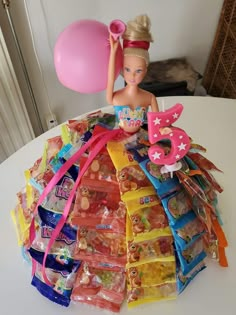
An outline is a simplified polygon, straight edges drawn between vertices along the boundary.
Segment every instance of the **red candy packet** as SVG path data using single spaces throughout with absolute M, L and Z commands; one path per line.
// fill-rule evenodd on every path
M 72 300 L 89 304 L 113 311 L 114 312 L 119 312 L 121 305 L 124 300 L 125 296 L 125 286 L 126 282 L 125 277 L 125 273 L 124 269 L 118 267 L 111 264 L 95 262 L 86 262 L 84 261 L 80 267 L 78 271 L 77 276 L 72 293 L 71 298 Z

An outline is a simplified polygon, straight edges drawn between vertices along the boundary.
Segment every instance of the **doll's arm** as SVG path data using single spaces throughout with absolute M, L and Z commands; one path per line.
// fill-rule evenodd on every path
M 110 54 L 108 68 L 108 76 L 106 94 L 106 99 L 108 103 L 109 104 L 113 105 L 114 84 L 115 80 L 115 70 L 116 54 L 119 42 L 118 41 L 114 41 L 113 37 L 110 34 Z
M 151 108 L 152 112 L 159 112 L 159 109 L 158 104 L 156 98 L 154 94 L 152 94 L 151 103 Z

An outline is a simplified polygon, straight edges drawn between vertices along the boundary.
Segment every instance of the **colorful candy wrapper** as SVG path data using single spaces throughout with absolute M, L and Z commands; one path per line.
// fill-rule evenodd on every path
M 90 190 L 86 187 L 80 186 L 77 192 L 74 207 L 69 219 L 72 225 L 82 225 L 91 224 L 95 226 L 101 224 L 99 225 L 110 226 L 115 231 L 119 232 L 124 232 L 125 228 L 125 224 L 126 208 L 124 204 L 120 199 L 120 196 L 116 193 L 100 192 Z
M 11 216 L 16 228 L 18 241 L 18 245 L 21 246 L 27 246 L 27 245 L 29 241 L 29 229 L 31 220 L 31 216 L 35 209 L 35 208 L 37 201 L 38 196 L 36 192 L 30 184 L 28 183 L 25 189 L 24 189 L 18 193 L 17 194 L 18 203 L 15 208 L 11 211 Z
M 45 266 L 47 268 L 54 269 L 52 270 L 59 271 L 66 271 L 71 272 L 73 268 L 74 264 L 74 260 L 63 253 L 59 253 L 61 254 L 48 254 L 46 259 Z M 42 266 L 44 257 L 44 252 L 39 250 L 37 250 L 32 247 L 28 249 L 28 253 L 31 257 L 35 261 L 41 264 Z
M 154 238 L 157 236 L 168 234 L 170 232 L 169 227 L 168 221 L 162 205 L 158 204 L 153 206 L 142 208 L 135 211 L 135 210 L 129 213 L 129 217 L 131 228 L 132 234 L 131 238 L 137 241 L 141 240 Z
M 18 204 L 17 204 L 15 208 L 11 211 L 11 216 L 15 226 L 17 235 L 18 245 L 21 246 L 26 245 L 28 244 L 29 236 L 29 223 L 26 221 L 24 216 L 22 207 Z
M 201 169 L 212 171 L 216 171 L 223 172 L 218 168 L 209 160 L 205 157 L 203 156 L 199 153 L 193 153 L 189 152 L 188 155 L 195 163 Z
M 201 238 L 200 238 L 196 241 L 189 247 L 185 250 L 181 251 L 181 250 L 178 246 L 178 244 L 176 244 L 176 253 L 179 260 L 181 270 L 183 275 L 187 275 L 191 270 L 195 268 L 195 266 L 199 264 L 202 260 L 206 258 L 206 253 L 204 249 L 203 239 Z
M 68 199 L 75 182 L 78 175 L 78 169 L 76 166 L 72 165 L 72 166 L 64 176 L 59 180 L 55 186 L 46 197 L 42 203 L 41 206 L 46 209 L 56 211 L 54 212 L 62 213 L 64 209 L 66 203 Z M 73 204 L 72 207 L 73 209 Z
M 59 221 L 61 218 L 62 214 L 49 210 L 44 209 L 43 207 L 39 206 L 38 209 L 38 215 L 41 221 L 42 225 L 45 225 L 50 227 L 54 229 L 57 225 Z M 76 238 L 77 228 L 72 225 L 70 221 L 70 218 L 68 218 L 66 222 L 63 226 L 61 230 L 62 233 L 71 240 L 74 240 L 75 242 Z
M 42 158 L 40 165 L 40 173 L 44 173 L 45 172 L 47 168 L 49 163 L 53 157 L 57 154 L 62 147 L 63 146 L 63 142 L 61 136 L 58 136 L 51 138 L 46 141 L 45 144 L 43 153 Z
M 76 244 L 75 240 L 69 238 L 61 232 L 60 232 L 56 240 L 50 250 L 49 254 L 57 256 L 58 261 L 61 260 L 61 263 L 68 261 L 70 262 L 70 259 L 74 259 L 75 242 Z M 48 245 L 48 243 L 52 235 L 54 229 L 48 226 L 44 225 L 41 226 L 41 227 L 36 230 L 36 236 L 31 246 L 32 249 L 39 252 L 44 253 Z
M 62 125 L 61 130 L 63 142 L 65 144 L 71 143 L 69 144 L 76 145 L 80 140 L 82 135 L 87 131 L 88 131 L 89 125 L 87 120 L 86 119 L 82 120 L 69 120 L 67 124 Z
M 129 309 L 143 304 L 157 301 L 162 300 L 170 300 L 175 299 L 177 298 L 177 294 L 176 283 L 174 282 L 172 283 L 168 283 L 155 286 L 146 287 L 128 288 L 127 297 L 128 307 Z
M 131 154 L 126 150 L 124 144 L 120 142 L 108 142 L 107 148 L 113 163 L 116 169 L 117 173 L 117 178 L 120 188 L 120 192 L 122 196 L 122 201 L 125 195 L 133 191 L 140 191 L 153 186 L 151 184 L 148 180 L 138 164 L 133 158 Z
M 124 300 L 125 296 L 125 287 L 126 283 L 125 276 L 125 271 L 121 268 L 108 263 L 90 262 L 86 262 L 84 261 L 80 267 L 78 271 L 71 298 L 73 301 L 80 302 L 92 305 L 115 312 L 119 312 L 121 305 Z
M 199 144 L 193 143 L 191 140 L 191 146 L 189 151 L 193 153 L 197 153 L 201 152 L 205 153 L 207 151 L 206 148 Z
M 122 199 L 124 202 L 129 213 L 133 213 L 135 209 L 140 209 L 148 207 L 151 207 L 160 204 L 160 201 L 153 187 L 149 187 L 136 192 L 130 192 L 125 195 Z
M 38 192 L 40 194 L 42 193 L 44 189 L 50 181 L 54 175 L 54 173 L 50 165 L 48 165 L 47 169 L 44 171 L 40 173 L 35 177 L 30 179 L 30 183 Z
M 161 171 L 161 165 L 153 164 L 155 163 L 151 162 L 148 156 L 148 147 L 147 147 L 143 145 L 139 145 L 136 147 L 129 148 L 129 152 L 131 153 L 133 157 L 139 164 L 141 168 L 154 187 L 158 193 L 158 196 L 161 198 L 176 191 L 177 188 L 179 183 L 176 177 L 171 178 L 169 173 L 162 174 Z
M 170 225 L 174 225 L 179 218 L 180 218 L 187 213 L 192 210 L 192 209 L 191 201 L 187 194 L 184 190 L 179 190 L 167 197 L 162 199 L 162 203 L 166 213 L 169 220 Z
M 63 306 L 69 306 L 70 302 L 70 298 L 73 287 L 75 280 L 77 271 L 80 265 L 80 262 L 76 262 L 73 267 L 72 272 L 62 271 L 56 271 L 50 268 L 46 268 L 46 273 L 48 278 L 52 284 L 51 287 L 44 282 L 42 274 L 42 266 L 37 263 L 36 266 L 36 271 L 31 283 L 42 295 L 46 297 L 50 300 L 54 302 Z
M 168 236 L 163 236 L 157 237 L 153 239 L 145 240 L 137 242 L 138 241 L 129 241 L 127 248 L 127 269 L 131 266 L 137 266 L 138 264 L 147 263 L 153 261 L 163 261 L 167 260 L 174 259 L 173 237 L 170 235 Z
M 116 176 L 116 170 L 106 149 L 103 152 L 96 156 L 96 157 L 86 171 L 84 175 L 82 180 L 82 184 L 88 187 L 93 188 L 98 191 L 98 190 L 111 192 L 113 190 L 112 189 L 117 192 L 119 189 L 119 185 Z M 87 160 L 87 157 L 83 157 L 82 156 L 80 164 L 82 168 Z
M 197 239 L 201 237 L 201 235 L 205 233 L 205 230 L 203 225 L 193 211 L 191 211 L 179 219 L 174 226 L 171 226 L 172 232 L 176 242 L 181 251 L 185 250 L 186 249 L 194 243 Z
M 77 240 L 74 254 L 74 258 L 78 260 L 97 261 L 103 261 L 111 263 L 114 265 L 125 266 L 126 262 L 126 249 L 125 234 L 115 233 L 111 227 L 102 225 L 99 225 L 95 227 L 83 226 L 79 226 L 77 234 Z
M 187 275 L 183 275 L 182 271 L 178 267 L 177 272 L 177 284 L 178 292 L 179 294 L 183 292 L 184 290 L 190 283 L 195 277 L 198 273 L 206 268 L 204 261 L 202 261 L 192 269 Z
M 170 257 L 168 261 L 156 261 L 138 265 L 134 267 L 127 268 L 127 277 L 128 285 L 133 288 L 140 287 L 147 287 L 159 285 L 161 284 L 175 282 L 176 278 L 176 266 L 174 257 Z
M 206 227 L 209 233 L 211 230 L 211 221 L 210 216 L 211 210 L 214 214 L 215 213 L 215 209 L 214 208 L 208 201 L 205 195 L 203 190 L 199 187 L 193 179 L 186 175 L 182 172 L 179 171 L 175 173 L 178 177 L 181 183 L 192 199 L 193 211 L 194 209 L 198 217 L 201 221 Z

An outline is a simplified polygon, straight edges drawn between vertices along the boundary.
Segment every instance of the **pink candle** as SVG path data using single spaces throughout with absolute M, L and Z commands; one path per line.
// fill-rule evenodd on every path
M 148 130 L 149 140 L 151 144 L 156 144 L 149 148 L 148 154 L 151 161 L 156 164 L 169 166 L 169 169 L 173 168 L 174 169 L 177 161 L 184 157 L 187 153 L 190 147 L 190 141 L 189 137 L 185 132 L 185 131 L 179 128 L 171 126 L 174 122 L 178 120 L 183 110 L 183 104 L 177 104 L 169 109 L 163 112 L 148 112 Z M 170 152 L 166 154 L 163 148 L 159 146 L 157 142 L 164 139 L 170 140 L 171 145 Z M 165 129 L 165 127 L 169 127 Z

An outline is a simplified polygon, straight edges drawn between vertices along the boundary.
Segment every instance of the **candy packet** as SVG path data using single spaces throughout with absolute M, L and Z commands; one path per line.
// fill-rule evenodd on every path
M 18 202 L 16 206 L 11 212 L 11 216 L 16 228 L 18 243 L 19 246 L 27 246 L 27 245 L 29 241 L 29 231 L 31 220 L 32 215 L 35 210 L 36 205 L 37 203 L 38 195 L 31 185 L 27 184 L 27 186 L 21 191 L 17 193 L 17 196 Z
M 181 251 L 186 249 L 194 243 L 197 239 L 201 237 L 201 235 L 205 233 L 205 230 L 203 225 L 193 211 L 191 211 L 181 217 L 176 223 L 175 225 L 171 226 L 171 229 L 175 240 L 178 245 L 178 247 Z
M 69 120 L 66 124 L 62 125 L 61 129 L 62 137 L 64 144 L 68 144 L 69 143 L 73 145 L 76 145 L 80 140 L 82 135 L 87 131 L 88 131 L 89 125 L 88 121 L 87 119 L 84 119 L 80 120 Z
M 129 212 L 129 216 L 132 234 L 132 239 L 137 241 L 152 238 L 161 234 L 168 233 L 169 229 L 168 221 L 164 210 L 161 204 L 143 208 L 135 210 Z
M 176 177 L 171 178 L 170 173 L 166 173 L 162 174 L 161 171 L 162 165 L 158 165 L 150 161 L 148 154 L 148 147 L 140 144 L 137 146 L 129 147 L 129 152 L 138 163 L 143 171 L 154 187 L 157 191 L 160 198 L 161 197 L 168 193 L 168 194 L 175 191 L 178 184 L 178 181 Z
M 15 208 L 11 211 L 11 217 L 15 226 L 16 230 L 17 238 L 19 247 L 20 246 L 25 246 L 28 244 L 29 240 L 29 222 L 26 221 L 24 214 L 24 212 L 20 204 L 17 204 Z
M 175 299 L 177 298 L 177 294 L 176 283 L 174 282 L 172 283 L 167 283 L 155 286 L 146 287 L 128 288 L 127 296 L 128 308 L 132 308 L 138 306 L 142 304 L 153 302 L 161 300 L 170 300 Z
M 170 235 L 166 236 L 161 236 L 151 239 L 140 241 L 129 241 L 127 247 L 127 263 L 126 267 L 128 268 L 132 266 L 136 266 L 140 264 L 156 261 L 174 261 L 174 256 L 173 237 Z
M 117 173 L 117 179 L 119 184 L 120 190 L 121 195 L 125 195 L 130 192 L 142 190 L 152 186 L 151 184 L 138 164 L 133 158 L 131 154 L 126 150 L 123 143 L 119 142 L 109 142 L 107 146 L 108 151 L 110 155 L 112 161 L 116 169 Z
M 55 229 L 62 216 L 62 214 L 49 210 L 46 209 L 41 206 L 38 206 L 38 215 L 41 221 L 41 225 L 45 225 Z M 64 225 L 62 226 L 61 231 L 64 235 L 70 239 L 75 241 L 76 239 L 77 228 L 74 226 L 72 224 L 69 217 L 68 217 Z
M 181 183 L 184 187 L 186 191 L 189 195 L 192 200 L 193 209 L 197 215 L 199 219 L 206 227 L 209 233 L 211 230 L 211 220 L 210 216 L 211 212 L 215 213 L 215 209 L 214 208 L 208 201 L 205 195 L 203 190 L 197 184 L 193 179 L 183 173 L 179 171 L 176 172 L 176 173 Z
M 111 226 L 114 230 L 123 232 L 125 228 L 125 223 L 126 209 L 125 204 L 120 200 L 120 196 L 117 191 L 114 193 L 95 191 L 85 186 L 81 185 L 77 190 L 75 202 L 73 210 L 70 215 L 69 220 L 72 225 L 86 225 L 89 221 L 89 224 L 94 226 L 99 224 Z
M 90 129 L 91 128 L 93 128 L 93 126 L 99 124 L 99 125 L 103 125 L 112 129 L 114 129 L 116 118 L 114 114 L 109 113 L 105 113 L 100 110 L 97 111 L 86 115 L 86 119 L 88 120 Z
M 190 199 L 185 190 L 179 190 L 167 197 L 162 199 L 162 204 L 165 210 L 165 212 L 168 218 L 169 222 L 170 225 L 174 225 L 179 218 L 180 218 L 187 213 L 192 210 L 192 204 Z
M 72 272 L 62 271 L 56 271 L 49 268 L 45 268 L 46 273 L 47 277 L 52 285 L 50 286 L 45 283 L 43 278 L 42 271 L 42 267 L 38 262 L 36 265 L 36 271 L 34 275 L 31 283 L 42 295 L 46 297 L 50 300 L 54 302 L 63 306 L 69 306 L 70 302 L 70 298 L 73 287 L 75 280 L 77 271 L 80 265 L 80 262 L 74 263 Z
M 212 162 L 205 157 L 200 154 L 201 153 L 196 153 L 188 152 L 187 156 L 190 157 L 193 162 L 201 169 L 203 169 L 211 171 L 216 171 L 223 172 L 215 166 Z
M 135 191 L 127 193 L 123 196 L 121 198 L 123 202 L 124 202 L 129 213 L 133 213 L 135 209 L 140 209 L 148 207 L 151 207 L 160 204 L 160 200 L 157 195 L 153 187 L 148 187 L 143 189 L 136 192 Z
M 202 152 L 206 153 L 207 149 L 206 151 L 206 148 L 199 144 L 193 143 L 191 140 L 191 146 L 189 151 L 193 153 L 197 153 Z
M 82 181 L 83 185 L 93 188 L 96 188 L 96 190 L 109 191 L 113 190 L 118 191 L 119 187 L 118 182 L 116 176 L 116 170 L 108 153 L 106 149 L 104 149 L 103 153 L 99 153 L 88 168 L 84 174 L 83 177 Z M 80 164 L 82 168 L 87 160 L 87 157 L 83 157 L 82 156 Z
M 74 259 L 74 252 L 76 244 L 75 240 L 71 239 L 61 232 L 60 232 L 57 237 L 54 243 L 50 249 L 49 254 L 58 256 L 57 257 L 59 262 L 59 259 L 64 262 L 69 261 L 70 263 L 70 258 Z M 36 235 L 31 245 L 31 248 L 36 251 L 44 253 L 47 248 L 49 242 L 51 237 L 54 230 L 54 229 L 48 226 L 42 224 L 41 226 L 36 229 Z
M 63 142 L 61 136 L 57 136 L 46 140 L 43 153 L 42 158 L 40 165 L 40 173 L 44 173 L 45 172 L 47 168 L 49 163 L 53 157 L 57 154 L 62 147 L 63 146 Z
M 198 273 L 206 268 L 204 261 L 202 261 L 192 269 L 187 275 L 183 275 L 183 274 L 180 268 L 177 269 L 177 286 L 178 292 L 179 294 L 183 292 L 184 290 L 190 283 L 195 277 Z
M 104 309 L 107 309 L 114 312 L 119 312 L 121 305 L 124 300 L 125 296 L 125 287 L 126 283 L 125 272 L 123 268 L 118 267 L 111 264 L 100 262 L 88 262 L 84 261 L 80 267 L 78 271 L 71 297 L 73 301 L 80 302 L 97 306 Z
M 127 268 L 127 279 L 129 287 L 133 288 L 142 287 L 147 287 L 154 286 L 166 283 L 171 283 L 176 281 L 176 265 L 174 257 L 171 261 L 158 261 L 141 264 L 134 267 Z
M 70 195 L 70 193 L 73 187 L 78 175 L 78 169 L 79 168 L 74 165 L 72 165 L 65 175 L 62 176 L 62 177 L 57 183 L 46 197 L 41 204 L 42 207 L 46 209 L 54 211 L 60 213 L 62 213 L 65 207 L 67 201 Z M 71 208 L 73 208 L 73 204 L 72 202 Z
M 55 271 L 66 271 L 71 272 L 73 268 L 74 264 L 74 260 L 63 253 L 59 254 L 48 254 L 46 258 L 45 267 L 48 268 L 52 269 Z M 43 265 L 44 256 L 44 252 L 39 250 L 37 250 L 32 247 L 28 249 L 28 253 L 34 260 L 42 265 Z
M 30 183 L 38 192 L 38 194 L 42 194 L 42 193 L 44 189 L 53 177 L 54 176 L 54 172 L 50 165 L 48 165 L 46 169 L 38 174 L 37 176 L 33 177 L 30 178 Z
M 119 233 L 115 233 L 111 226 L 98 225 L 94 227 L 92 226 L 79 226 L 77 233 L 77 238 L 74 255 L 74 258 L 78 260 L 97 261 L 105 261 L 109 263 L 121 266 L 125 266 L 126 262 L 126 247 L 125 234 Z
M 187 275 L 191 270 L 195 268 L 195 266 L 199 264 L 202 260 L 206 258 L 206 253 L 204 247 L 203 239 L 199 237 L 199 239 L 186 249 L 182 251 L 181 250 L 178 246 L 178 244 L 176 244 L 176 253 L 179 260 L 181 271 L 183 275 Z
M 64 163 L 63 159 L 68 153 L 69 152 L 74 149 L 73 148 L 72 145 L 69 143 L 65 145 L 64 144 L 60 151 L 56 154 L 50 162 L 50 166 L 52 167 L 54 173 L 56 173 L 61 167 Z

